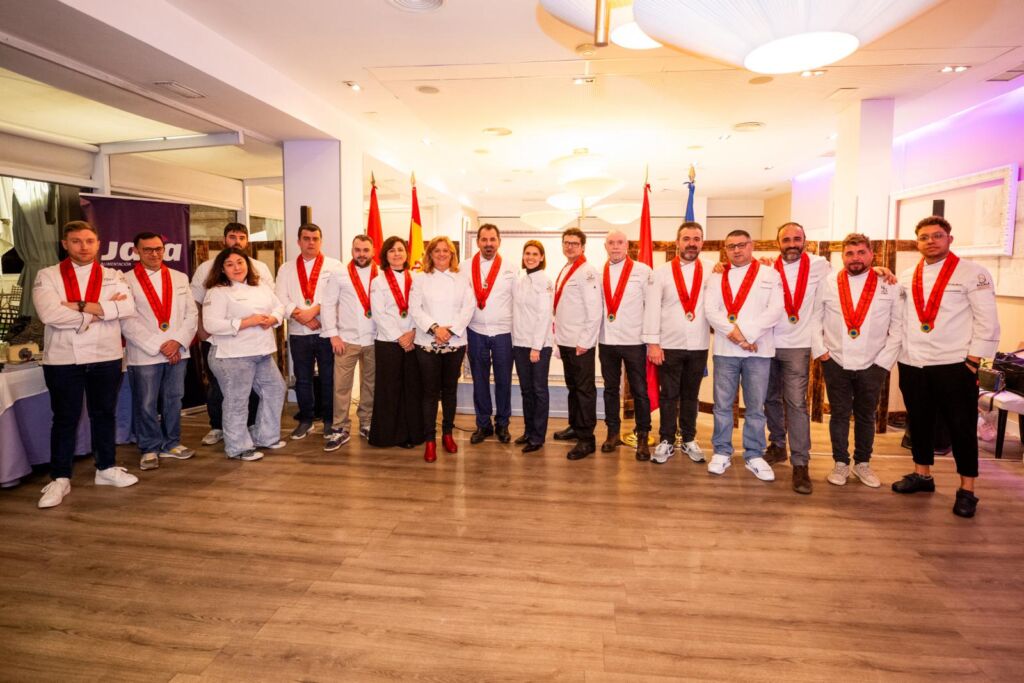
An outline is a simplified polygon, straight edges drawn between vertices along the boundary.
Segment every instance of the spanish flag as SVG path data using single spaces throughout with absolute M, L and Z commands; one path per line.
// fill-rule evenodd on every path
M 424 254 L 420 213 L 417 196 L 415 176 L 413 172 L 411 181 L 412 183 L 412 202 L 411 217 L 409 237 L 409 258 L 410 268 L 415 271 L 422 269 Z

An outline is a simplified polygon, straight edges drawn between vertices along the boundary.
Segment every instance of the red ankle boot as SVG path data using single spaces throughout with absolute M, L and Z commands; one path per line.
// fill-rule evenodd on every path
M 445 451 L 452 454 L 457 453 L 458 447 L 451 433 L 443 435 L 442 442 Z
M 436 441 L 431 440 L 426 442 L 424 454 L 424 460 L 429 463 L 432 463 L 436 461 Z

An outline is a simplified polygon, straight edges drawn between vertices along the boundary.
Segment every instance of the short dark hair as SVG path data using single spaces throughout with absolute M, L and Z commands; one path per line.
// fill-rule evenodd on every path
M 871 250 L 871 244 L 870 240 L 866 235 L 859 233 L 850 233 L 843 239 L 842 244 L 843 248 L 854 245 L 862 244 L 866 245 L 869 250 Z
M 62 239 L 65 239 L 69 233 L 84 230 L 92 231 L 96 237 L 99 238 L 98 230 L 91 224 L 85 221 L 75 220 L 77 221 L 70 221 L 63 226 L 62 233 Z
M 247 227 L 245 224 L 237 222 L 228 222 L 223 229 L 223 236 L 226 238 L 229 233 L 236 232 L 240 232 L 245 234 L 248 236 L 249 232 Z
M 399 236 L 391 236 L 386 239 L 383 244 L 378 255 L 379 261 L 382 266 L 388 267 L 389 263 L 387 259 L 387 253 L 397 243 L 401 243 L 405 249 L 406 253 L 406 259 L 402 268 L 409 269 L 409 250 L 407 242 Z
M 352 241 L 353 246 L 356 241 L 364 241 L 373 244 L 373 241 L 367 234 L 363 233 L 364 234 L 359 234 L 354 237 Z
M 802 225 L 798 223 L 792 221 L 788 221 L 779 226 L 777 230 L 776 240 L 778 240 L 782 230 L 788 227 L 792 226 L 800 229 L 806 239 L 806 233 Z
M 216 258 L 204 285 L 206 289 L 219 286 L 229 286 L 232 282 L 223 271 L 225 261 L 233 255 L 241 256 L 245 261 L 247 268 L 246 278 L 245 283 L 251 286 L 255 286 L 259 284 L 259 276 L 252 264 L 252 259 L 243 251 L 236 247 L 228 247 L 219 252 Z
M 539 240 L 528 240 L 523 247 L 523 253 L 525 253 L 525 249 L 529 247 L 534 247 L 539 250 L 542 258 L 539 267 L 541 269 L 546 269 L 546 255 L 544 246 Z M 525 260 L 521 260 L 521 267 L 526 270 Z
M 145 231 L 139 233 L 135 236 L 133 241 L 134 245 L 137 249 L 141 241 L 146 240 L 157 238 L 161 239 L 161 244 L 166 243 L 162 235 L 149 231 Z
M 921 228 L 931 226 L 940 226 L 947 234 L 951 234 L 951 225 L 944 217 L 933 215 L 928 217 L 927 217 L 918 222 L 915 228 L 915 236 Z
M 752 239 L 750 234 L 746 231 L 741 229 L 735 229 L 730 232 L 726 235 L 726 239 L 733 237 L 745 237 L 748 239 Z
M 299 226 L 298 231 L 298 239 L 301 239 L 302 232 L 317 232 L 320 236 L 322 240 L 323 234 L 321 228 L 315 224 L 311 223 L 304 223 Z
M 477 238 L 478 240 L 481 234 L 484 230 L 494 230 L 499 240 L 501 239 L 501 234 L 499 229 L 496 225 L 489 223 L 485 223 L 480 225 L 477 231 Z
M 686 221 L 681 224 L 677 230 L 677 234 L 676 239 L 678 240 L 682 230 L 687 229 L 696 229 L 700 231 L 703 239 L 703 228 L 701 224 L 695 221 Z
M 570 236 L 575 236 L 579 238 L 581 242 L 581 246 L 585 247 L 586 241 L 586 235 L 580 228 L 576 227 L 571 227 L 564 230 L 562 234 L 562 240 L 564 241 L 565 237 Z

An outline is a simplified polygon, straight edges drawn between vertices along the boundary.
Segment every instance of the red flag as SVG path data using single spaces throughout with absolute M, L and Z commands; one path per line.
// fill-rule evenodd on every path
M 373 174 L 371 174 L 371 191 L 369 212 L 367 230 L 367 234 L 373 245 L 373 260 L 379 267 L 380 263 L 379 252 L 383 243 L 381 218 L 378 203 L 375 180 Z
M 638 260 L 653 268 L 653 248 L 649 196 L 650 186 L 645 176 L 644 192 L 640 225 Z M 648 360 L 646 366 L 648 394 L 651 410 L 657 410 L 659 406 L 659 386 L 656 366 Z

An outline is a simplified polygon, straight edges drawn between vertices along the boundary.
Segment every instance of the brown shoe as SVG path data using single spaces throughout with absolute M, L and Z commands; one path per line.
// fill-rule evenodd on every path
M 785 445 L 781 446 L 773 444 L 768 446 L 763 457 L 768 464 L 773 465 L 786 462 L 788 458 Z
M 637 432 L 636 435 L 637 439 L 636 454 L 636 459 L 639 461 L 649 461 L 651 457 L 648 442 L 648 432 Z
M 623 444 L 619 432 L 609 432 L 606 440 L 601 444 L 601 453 L 611 453 L 615 451 L 618 446 Z
M 812 483 L 809 477 L 808 465 L 793 465 L 792 486 L 794 491 L 801 494 L 812 494 Z

